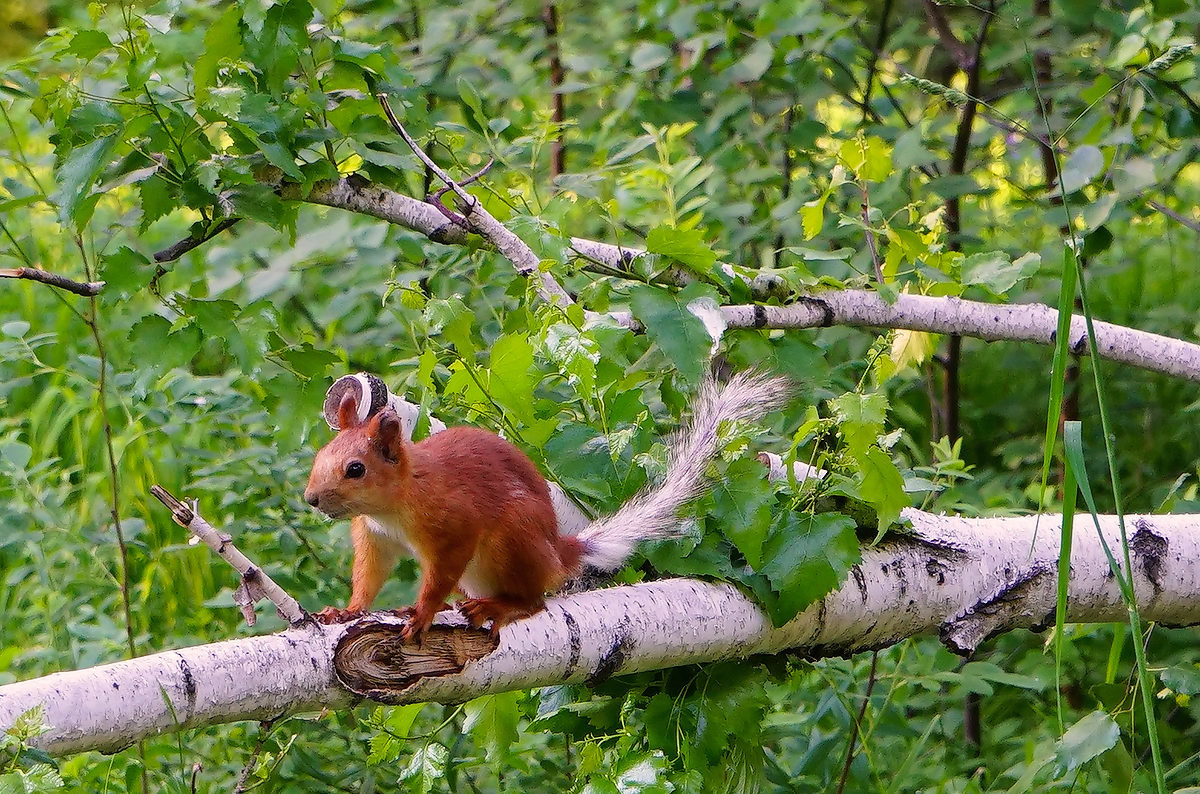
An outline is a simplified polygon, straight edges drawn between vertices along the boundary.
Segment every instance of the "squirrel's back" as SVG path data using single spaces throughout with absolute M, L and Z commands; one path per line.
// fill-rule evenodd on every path
M 412 474 L 419 488 L 421 479 L 436 477 L 443 487 L 450 487 L 449 497 L 470 494 L 483 503 L 509 499 L 523 500 L 531 498 L 551 504 L 549 490 L 545 479 L 525 453 L 511 443 L 490 431 L 470 426 L 455 426 L 414 444 Z

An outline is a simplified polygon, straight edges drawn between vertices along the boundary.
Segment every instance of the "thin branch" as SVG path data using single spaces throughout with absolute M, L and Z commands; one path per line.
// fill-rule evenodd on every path
M 843 290 L 800 296 L 797 302 L 786 306 L 738 305 L 720 307 L 727 329 L 789 329 L 840 326 L 879 328 L 898 328 L 964 336 L 993 341 L 1025 341 L 1050 346 L 1055 344 L 1058 310 L 1042 304 L 999 305 L 961 299 L 902 294 L 890 305 L 878 293 L 864 290 Z M 1200 382 L 1200 345 L 1106 322 L 1094 322 L 1099 354 L 1105 359 L 1152 371 Z M 1084 317 L 1073 316 L 1068 348 L 1086 355 L 1088 345 Z M 622 327 L 641 331 L 641 324 L 628 312 L 613 312 L 603 316 Z
M 1180 214 L 1174 210 L 1154 200 L 1148 200 L 1147 204 L 1154 209 L 1190 229 L 1200 233 L 1200 223 L 1194 220 Z
M 863 193 L 863 201 L 861 205 L 861 211 L 866 239 L 871 257 L 877 283 L 881 285 L 885 282 L 876 242 L 875 235 L 870 225 L 870 207 L 868 195 L 864 184 Z
M 464 187 L 476 182 L 488 173 L 489 173 L 495 162 L 494 157 L 487 162 L 484 167 L 457 184 Z M 429 196 L 429 200 L 437 200 L 441 198 L 452 189 L 448 186 L 439 189 Z
M 377 96 L 392 127 L 405 141 L 423 163 L 447 185 L 464 204 L 464 214 L 474 230 L 487 240 L 525 276 L 531 279 L 540 297 L 551 305 L 558 304 L 562 306 L 573 305 L 574 301 L 563 287 L 547 272 L 540 271 L 540 259 L 525 242 L 505 227 L 488 212 L 477 199 L 468 192 L 433 161 L 408 133 L 390 107 L 386 95 L 381 93 Z
M 10 278 L 30 280 L 52 286 L 74 294 L 86 297 L 92 297 L 100 293 L 106 284 L 102 281 L 86 282 L 76 281 L 63 276 L 33 267 L 19 267 L 15 268 L 0 268 L 0 278 Z
M 256 565 L 233 544 L 232 537 L 227 534 L 219 532 L 200 516 L 194 506 L 188 506 L 157 484 L 150 487 L 151 494 L 171 510 L 174 520 L 193 534 L 193 542 L 202 541 L 240 573 L 243 581 L 234 593 L 234 600 L 241 609 L 248 624 L 253 626 L 255 622 L 254 603 L 264 598 L 274 603 L 281 618 L 294 626 L 309 622 L 309 614 L 260 567 Z
M 186 238 L 153 255 L 156 262 L 162 263 L 176 260 L 188 252 L 200 246 L 238 223 L 241 219 L 237 217 L 227 217 L 207 229 L 201 235 Z
M 274 723 L 273 719 L 261 722 L 258 738 L 255 745 L 240 774 L 233 790 L 233 794 L 244 794 L 252 787 L 247 785 L 250 775 L 253 771 Z
M 944 48 L 959 68 L 964 71 L 970 71 L 971 57 L 967 48 L 954 34 L 943 9 L 935 0 L 925 0 L 924 7 L 927 18 L 942 44 Z
M 948 170 L 951 175 L 965 173 L 974 122 L 979 106 L 978 99 L 982 69 L 982 52 L 994 14 L 989 12 L 985 16 L 970 54 L 959 53 L 951 44 L 962 47 L 953 36 L 941 7 L 932 0 L 925 0 L 926 12 L 937 33 L 955 56 L 961 69 L 966 72 L 968 101 L 962 108 L 957 127 Z M 942 405 L 946 435 L 954 442 L 960 437 L 960 366 L 962 341 L 960 336 L 952 335 L 948 341 Z M 953 251 L 962 251 L 961 202 L 957 195 L 946 199 L 946 225 L 949 239 L 948 246 Z
M 472 227 L 466 219 L 446 207 L 441 200 L 451 188 L 447 186 L 427 195 L 426 202 L 432 205 L 448 219 L 465 230 L 470 231 Z M 496 161 L 492 157 L 484 167 L 459 183 L 460 186 L 465 186 L 477 181 L 489 172 Z M 432 177 L 432 173 L 427 168 L 425 173 Z
M 869 51 L 867 71 L 862 100 L 863 108 L 863 124 L 869 120 L 869 115 L 865 109 L 870 106 L 872 88 L 875 80 L 879 54 L 882 51 L 888 35 L 888 24 L 893 5 L 893 0 L 884 0 L 883 7 L 881 12 L 879 26 L 874 45 Z
M 559 39 L 559 16 L 555 2 L 548 2 L 544 5 L 542 14 L 549 58 L 550 80 L 553 107 L 552 120 L 555 126 L 555 133 L 551 143 L 551 182 L 565 171 L 565 145 L 563 141 L 563 126 L 565 122 L 564 96 L 561 88 L 564 81 L 564 70 L 560 56 Z
M 861 728 L 861 724 L 864 718 L 876 680 L 878 657 L 878 649 L 872 652 L 872 658 L 866 690 L 857 716 L 852 725 L 845 760 L 837 789 L 837 794 L 843 794 L 853 759 L 857 741 Z

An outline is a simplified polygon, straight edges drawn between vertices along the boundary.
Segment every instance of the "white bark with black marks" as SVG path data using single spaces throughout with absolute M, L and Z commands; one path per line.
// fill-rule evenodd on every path
M 733 305 L 720 308 L 730 329 L 768 328 L 797 329 L 839 325 L 914 330 L 965 336 L 992 341 L 1021 341 L 1053 346 L 1057 329 L 1057 309 L 1040 304 L 994 304 L 955 298 L 901 294 L 890 304 L 877 293 L 869 290 L 849 290 L 794 294 L 781 279 L 768 273 L 746 279 L 756 300 L 777 299 L 788 305 Z M 351 177 L 316 185 L 306 196 L 293 186 L 284 186 L 282 196 L 371 215 L 421 233 L 435 241 L 453 245 L 466 243 L 466 233 L 426 202 Z M 1097 347 L 1100 357 L 1152 371 L 1200 382 L 1200 348 L 1198 344 L 1096 320 Z M 643 250 L 573 237 L 569 243 L 576 253 L 607 271 L 628 272 Z M 1089 354 L 1083 317 L 1074 317 L 1071 324 L 1070 349 L 1082 355 Z M 594 315 L 638 331 L 641 325 L 627 312 Z M 661 276 L 676 284 L 696 278 L 682 268 L 668 268 Z
M 836 656 L 887 646 L 914 635 L 937 633 L 950 649 L 967 654 L 990 636 L 1017 628 L 1044 628 L 1053 624 L 1060 521 L 1058 516 L 969 519 L 934 515 L 910 509 L 903 514 L 913 527 L 864 550 L 844 585 L 779 629 L 735 586 L 679 578 L 551 598 L 547 611 L 504 628 L 498 649 L 444 630 L 451 651 L 440 655 L 428 649 L 411 654 L 375 626 L 375 656 L 337 659 L 337 668 L 372 676 L 371 695 L 387 702 L 460 701 L 495 692 L 589 680 L 671 666 L 785 652 L 811 657 Z M 28 708 L 44 704 L 51 730 L 35 742 L 54 754 L 121 747 L 163 731 L 240 720 L 260 720 L 324 708 L 343 708 L 355 701 L 335 676 L 335 650 L 347 627 L 303 626 L 276 635 L 228 641 L 0 686 L 0 731 Z M 1200 516 L 1130 516 L 1127 521 L 1138 603 L 1143 618 L 1170 626 L 1200 623 Z M 1089 516 L 1079 516 L 1072 552 L 1068 619 L 1074 622 L 1123 621 L 1127 611 Z M 1099 525 L 1111 549 L 1121 548 L 1116 517 L 1104 516 Z M 461 626 L 461 620 L 448 612 L 440 623 Z

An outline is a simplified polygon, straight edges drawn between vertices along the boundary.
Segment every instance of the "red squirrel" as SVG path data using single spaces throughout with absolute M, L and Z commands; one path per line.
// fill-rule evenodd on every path
M 395 611 L 409 619 L 401 634 L 404 641 L 419 641 L 455 590 L 467 597 L 456 605 L 474 628 L 490 621 L 493 636 L 502 626 L 545 609 L 545 598 L 588 567 L 611 572 L 621 567 L 642 540 L 676 537 L 678 530 L 677 509 L 706 491 L 708 468 L 720 451 L 718 432 L 722 421 L 756 420 L 787 401 L 788 380 L 744 371 L 722 386 L 709 379 L 702 385 L 693 404 L 693 416 L 669 442 L 668 467 L 662 483 L 644 488 L 610 516 L 600 518 L 575 534 L 560 534 L 546 480 L 522 451 L 493 432 L 473 427 L 452 427 L 414 444 L 405 439 L 400 419 L 390 407 L 360 420 L 356 395 L 346 392 L 337 407 L 339 434 L 316 454 L 304 499 L 332 519 L 352 517 L 351 532 L 354 549 L 351 596 L 347 608 L 326 607 L 315 616 L 323 623 L 343 622 L 360 616 L 370 607 L 401 554 L 416 556 L 422 570 L 416 605 Z

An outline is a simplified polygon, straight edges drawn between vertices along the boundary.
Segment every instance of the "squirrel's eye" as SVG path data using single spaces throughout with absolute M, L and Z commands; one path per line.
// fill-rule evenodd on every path
M 364 476 L 366 471 L 364 464 L 358 461 L 353 461 L 346 467 L 345 476 L 348 478 L 356 479 Z

